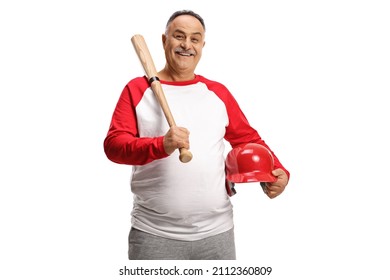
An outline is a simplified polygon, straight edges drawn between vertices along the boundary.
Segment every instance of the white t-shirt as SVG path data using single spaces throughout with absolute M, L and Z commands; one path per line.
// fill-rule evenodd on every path
M 224 139 L 230 143 L 233 147 L 251 142 L 261 144 L 268 148 L 274 156 L 275 167 L 283 167 L 271 150 L 249 124 L 234 98 L 224 85 L 197 75 L 194 80 L 183 82 L 173 82 L 161 81 L 164 93 L 177 125 L 187 128 L 190 132 L 190 149 L 194 158 L 188 163 L 180 163 L 178 150 L 169 156 L 165 152 L 162 140 L 169 128 L 163 113 L 145 77 L 139 77 L 132 80 L 125 86 L 114 111 L 109 131 L 104 142 L 105 153 L 109 159 L 116 163 L 133 165 L 131 187 L 134 197 L 132 216 L 132 226 L 146 232 L 168 238 L 188 241 L 201 239 L 227 231 L 233 227 L 233 216 L 232 205 L 225 187 Z

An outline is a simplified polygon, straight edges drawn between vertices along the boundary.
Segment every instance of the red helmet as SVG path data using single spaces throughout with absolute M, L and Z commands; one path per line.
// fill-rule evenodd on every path
M 227 180 L 234 183 L 261 182 L 275 182 L 278 178 L 271 174 L 274 167 L 274 161 L 271 152 L 265 147 L 259 144 L 250 143 L 245 145 L 234 148 L 227 155 L 225 163 Z

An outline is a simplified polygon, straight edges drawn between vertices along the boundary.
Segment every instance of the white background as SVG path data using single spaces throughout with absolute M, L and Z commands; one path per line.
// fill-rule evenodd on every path
M 0 5 L 0 97 L 1 159 L 0 194 L 1 236 L 0 241 L 1 279 L 128 279 L 118 275 L 118 270 L 125 265 L 134 267 L 138 264 L 127 261 L 127 244 L 132 198 L 129 185 L 130 167 L 112 163 L 104 156 L 103 145 L 113 110 L 122 89 L 130 79 L 144 74 L 129 39 L 136 33 L 144 34 L 158 70 L 165 66 L 161 38 L 167 19 L 175 10 L 192 9 L 205 19 L 207 31 L 203 57 L 196 72 L 225 84 L 235 96 L 249 120 L 292 174 L 286 192 L 274 200 L 267 199 L 257 184 L 237 185 L 238 194 L 232 198 L 235 212 L 237 262 L 202 264 L 209 268 L 215 265 L 241 265 L 272 266 L 273 272 L 266 279 L 389 279 L 389 178 L 389 124 L 388 95 L 390 91 L 390 10 L 383 1 L 302 1 L 85 1 L 41 1 L 2 1 Z M 157 267 L 165 262 L 151 262 L 143 265 Z M 183 268 L 194 264 L 182 263 Z

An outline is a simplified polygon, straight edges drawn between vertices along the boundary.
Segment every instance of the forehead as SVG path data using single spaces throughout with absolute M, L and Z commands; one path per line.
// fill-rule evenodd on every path
M 204 29 L 202 25 L 199 20 L 192 16 L 188 15 L 181 15 L 176 18 L 172 21 L 168 27 L 168 31 L 171 32 L 178 31 L 178 30 L 188 34 L 199 33 L 202 35 L 204 34 Z

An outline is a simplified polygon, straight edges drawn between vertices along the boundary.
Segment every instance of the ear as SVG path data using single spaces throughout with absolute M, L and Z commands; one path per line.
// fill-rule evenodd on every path
M 162 40 L 163 46 L 164 46 L 167 38 L 165 34 L 162 34 Z

